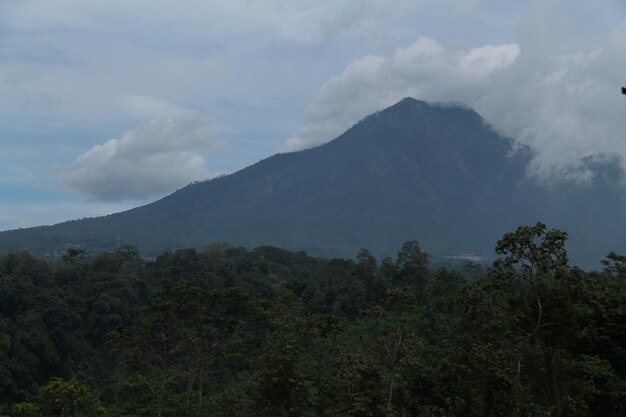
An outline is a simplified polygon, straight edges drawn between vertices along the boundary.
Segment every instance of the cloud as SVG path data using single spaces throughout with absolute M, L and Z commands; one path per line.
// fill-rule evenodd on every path
M 245 37 L 247 41 L 277 39 L 302 44 L 327 40 L 341 33 L 355 28 L 365 19 L 369 4 L 375 2 L 381 7 L 388 5 L 382 0 L 361 0 L 354 2 L 347 0 L 320 1 L 302 0 L 273 0 L 238 2 L 200 2 L 193 0 L 180 0 L 175 4 L 166 0 L 136 0 L 132 2 L 116 0 L 86 2 L 81 0 L 62 0 L 63 5 L 53 4 L 46 0 L 9 1 L 0 18 L 0 23 L 22 31 L 54 31 L 60 28 L 85 33 L 98 34 L 112 32 L 134 37 L 142 32 L 136 29 L 157 29 L 152 34 L 157 38 L 165 34 L 172 35 L 179 40 L 195 41 L 208 38 L 238 38 Z
M 420 38 L 413 44 L 398 48 L 387 56 L 369 55 L 353 61 L 343 71 L 326 82 L 309 103 L 304 126 L 283 144 L 283 150 L 298 150 L 318 145 L 333 139 L 358 120 L 407 96 L 434 102 L 461 102 L 474 108 L 494 127 L 502 133 L 534 148 L 538 152 L 528 168 L 528 175 L 542 181 L 565 180 L 587 181 L 590 173 L 582 161 L 587 156 L 600 153 L 626 155 L 626 100 L 620 93 L 620 86 L 626 82 L 622 72 L 626 65 L 626 22 L 615 28 L 601 44 L 591 48 L 563 52 L 557 45 L 564 34 L 554 33 L 546 14 L 552 12 L 544 8 L 529 18 L 521 29 L 522 34 L 519 44 L 489 45 L 463 50 L 451 49 L 430 38 Z
M 197 113 L 183 110 L 159 100 L 134 96 L 126 99 L 128 105 L 140 114 L 159 114 L 159 116 L 141 124 L 138 128 L 126 132 L 118 139 L 110 139 L 104 144 L 95 146 L 80 156 L 71 165 L 55 169 L 56 173 L 62 184 L 87 196 L 92 200 L 109 202 L 128 200 L 136 200 L 165 194 L 192 181 L 204 179 L 209 176 L 204 159 L 200 153 L 204 151 L 215 152 L 220 150 L 225 146 L 219 135 L 219 130 L 215 122 Z
M 404 97 L 411 96 L 427 100 L 444 101 L 467 101 L 477 89 L 486 88 L 491 80 L 493 75 L 511 66 L 520 53 L 519 48 L 515 43 L 495 46 L 489 45 L 462 51 L 448 51 L 438 42 L 430 38 L 422 37 L 409 46 L 397 48 L 390 57 L 370 55 L 357 60 L 348 65 L 341 74 L 330 79 L 314 97 L 307 110 L 307 122 L 297 135 L 288 139 L 284 145 L 284 150 L 296 150 L 318 145 L 333 139 L 356 121 L 370 113 L 392 104 Z
M 620 87 L 626 80 L 623 76 L 623 69 L 626 65 L 626 46 L 622 43 L 626 34 L 626 24 L 622 24 L 598 47 L 586 50 L 555 54 L 553 50 L 541 50 L 539 38 L 523 45 L 519 61 L 506 72 L 490 90 L 483 92 L 473 100 L 473 104 L 493 125 L 506 134 L 536 149 L 538 154 L 529 167 L 529 174 L 542 180 L 567 179 L 584 179 L 590 175 L 581 162 L 584 157 L 598 153 L 613 153 L 626 156 L 626 144 L 623 139 L 626 131 L 626 101 L 620 93 Z
M 185 115 L 188 111 L 177 106 L 167 101 L 155 97 L 140 95 L 125 95 L 118 98 L 118 101 L 121 107 L 125 110 L 127 114 L 140 119 L 148 119 L 168 117 L 180 117 Z

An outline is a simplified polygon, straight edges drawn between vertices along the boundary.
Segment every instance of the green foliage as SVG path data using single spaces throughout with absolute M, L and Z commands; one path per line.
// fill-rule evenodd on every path
M 524 276 L 531 279 L 538 275 L 553 273 L 568 266 L 567 252 L 565 248 L 565 243 L 567 239 L 567 233 L 556 229 L 547 230 L 547 226 L 539 222 L 534 226 L 521 226 L 515 232 L 505 234 L 502 239 L 497 242 L 496 253 L 506 256 L 497 262 L 495 266 L 509 271 L 516 266 L 520 268 Z
M 11 412 L 13 417 L 45 417 L 41 410 L 40 406 L 38 404 L 30 403 L 18 403 L 11 406 Z
M 622 281 L 626 281 L 626 256 L 616 254 L 615 252 L 611 251 L 601 263 L 604 265 L 604 272 L 614 278 Z
M 396 263 L 396 268 L 397 272 L 393 280 L 395 285 L 402 285 L 409 284 L 415 286 L 421 286 L 428 275 L 428 264 L 429 256 L 421 250 L 419 242 L 415 241 L 408 241 L 403 244 L 401 249 L 398 253 Z
M 13 417 L 106 417 L 107 413 L 100 403 L 97 394 L 88 387 L 80 383 L 73 379 L 68 381 L 58 378 L 52 378 L 49 383 L 41 388 L 39 400 L 35 403 L 20 403 L 14 404 L 11 408 Z
M 249 294 L 236 288 L 219 290 L 208 287 L 205 282 L 198 280 L 188 280 L 179 283 L 165 282 L 163 288 L 156 293 L 144 312 L 142 320 L 137 324 L 126 329 L 115 341 L 119 353 L 133 372 L 123 396 L 129 399 L 124 406 L 127 412 L 133 409 L 135 414 L 142 415 L 144 406 L 130 403 L 136 398 L 152 398 L 151 402 L 155 403 L 157 415 L 192 415 L 192 408 L 196 410 L 194 415 L 206 415 L 203 406 L 206 394 L 206 387 L 220 374 L 227 370 L 232 351 L 239 348 L 252 329 L 247 325 L 258 325 L 263 315 L 258 305 L 250 298 Z M 173 402 L 179 402 L 178 406 L 173 406 Z M 156 411 L 146 410 L 150 414 Z
M 48 384 L 41 388 L 42 399 L 41 402 L 41 408 L 45 417 L 106 417 L 106 412 L 100 403 L 96 394 L 91 389 L 75 380 L 65 381 L 59 378 L 52 378 Z
M 49 266 L 24 252 L 0 258 L 0 413 L 14 417 L 112 416 L 116 417 L 293 416 L 337 417 L 423 416 L 452 417 L 593 416 L 622 417 L 626 410 L 626 286 L 621 274 L 623 258 L 610 253 L 604 273 L 589 273 L 567 266 L 566 234 L 539 224 L 505 235 L 497 246 L 502 258 L 487 272 L 467 283 L 457 271 L 442 268 L 431 272 L 426 255 L 415 240 L 404 244 L 395 259 L 387 258 L 379 263 L 369 251 L 361 249 L 355 260 L 318 259 L 272 247 L 261 247 L 251 251 L 220 244 L 201 252 L 192 249 L 165 253 L 149 263 L 142 260 L 133 247 L 93 257 L 79 250 L 70 250 L 61 263 Z

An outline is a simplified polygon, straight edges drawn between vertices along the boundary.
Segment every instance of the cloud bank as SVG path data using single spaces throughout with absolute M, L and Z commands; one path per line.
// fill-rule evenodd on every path
M 298 150 L 318 145 L 333 139 L 358 120 L 370 113 L 390 105 L 407 96 L 428 100 L 466 102 L 476 93 L 489 87 L 493 75 L 509 67 L 521 52 L 515 43 L 496 46 L 489 45 L 462 51 L 449 51 L 433 39 L 422 37 L 409 46 L 396 49 L 390 57 L 370 55 L 357 60 L 348 65 L 342 73 L 328 81 L 315 96 L 309 106 L 306 114 L 307 122 L 297 135 L 287 140 L 284 146 L 284 150 Z
M 364 116 L 394 103 L 406 96 L 434 102 L 461 102 L 474 108 L 496 129 L 520 142 L 534 148 L 538 152 L 528 169 L 529 175 L 541 180 L 569 179 L 585 180 L 589 175 L 580 161 L 587 156 L 599 153 L 626 155 L 626 100 L 620 93 L 620 85 L 626 82 L 623 71 L 626 66 L 626 23 L 617 28 L 601 46 L 588 50 L 560 53 L 543 42 L 541 27 L 531 19 L 527 34 L 519 44 L 488 45 L 470 49 L 455 50 L 446 47 L 435 40 L 423 37 L 410 45 L 398 48 L 388 56 L 369 55 L 353 61 L 338 75 L 331 78 L 316 94 L 307 108 L 306 122 L 299 132 L 284 143 L 283 150 L 298 150 L 318 145 L 333 139 Z M 538 25 L 534 32 L 531 25 Z M 548 40 L 555 36 L 545 35 Z
M 131 97 L 128 101 L 128 105 L 141 115 L 146 112 L 162 114 L 125 133 L 118 139 L 111 139 L 102 145 L 98 145 L 81 155 L 71 165 L 55 170 L 62 184 L 71 189 L 77 191 L 93 200 L 106 202 L 141 199 L 165 194 L 192 181 L 207 178 L 209 174 L 206 168 L 204 159 L 200 153 L 204 151 L 216 152 L 223 148 L 224 143 L 219 136 L 219 130 L 213 121 L 194 112 L 181 110 L 166 103 L 146 98 Z

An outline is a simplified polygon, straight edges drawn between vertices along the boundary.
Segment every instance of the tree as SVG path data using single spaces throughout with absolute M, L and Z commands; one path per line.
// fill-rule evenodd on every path
M 177 283 L 165 283 L 163 290 L 157 293 L 138 325 L 130 327 L 123 333 L 119 342 L 127 348 L 123 351 L 128 366 L 135 374 L 135 388 L 144 388 L 154 399 L 156 406 L 155 413 L 159 416 L 165 415 L 166 404 L 182 397 L 182 409 L 171 411 L 177 415 L 205 415 L 204 401 L 208 393 L 206 385 L 217 365 L 226 366 L 220 359 L 237 348 L 232 346 L 226 347 L 231 337 L 237 335 L 242 338 L 248 324 L 259 318 L 260 312 L 257 305 L 246 292 L 236 288 L 221 290 L 210 288 L 201 280 L 189 280 Z M 195 396 L 195 405 L 192 412 L 191 396 Z M 216 374 L 223 374 L 227 369 L 220 369 Z
M 396 264 L 397 273 L 393 280 L 394 285 L 412 285 L 418 287 L 422 286 L 428 274 L 429 255 L 421 250 L 420 246 L 418 241 L 412 240 L 404 243 L 397 255 Z
M 531 279 L 547 273 L 554 275 L 557 271 L 567 267 L 568 259 L 565 244 L 567 237 L 567 233 L 556 229 L 547 230 L 547 225 L 537 222 L 535 226 L 520 226 L 514 233 L 507 233 L 498 241 L 495 252 L 506 257 L 499 260 L 493 265 L 498 269 L 509 271 L 519 267 L 524 278 Z
M 353 277 L 363 282 L 366 290 L 366 300 L 370 307 L 377 304 L 382 304 L 386 291 L 385 283 L 378 271 L 377 262 L 373 255 L 367 249 L 362 249 L 357 256 L 357 263 L 353 272 Z
M 106 411 L 100 402 L 96 393 L 89 387 L 80 383 L 74 379 L 67 381 L 60 378 L 52 378 L 48 384 L 40 389 L 41 398 L 38 403 L 23 403 L 15 404 L 12 408 L 13 415 L 16 417 L 106 417 Z
M 626 256 L 616 254 L 613 250 L 601 262 L 604 266 L 604 272 L 610 276 L 621 281 L 626 282 Z

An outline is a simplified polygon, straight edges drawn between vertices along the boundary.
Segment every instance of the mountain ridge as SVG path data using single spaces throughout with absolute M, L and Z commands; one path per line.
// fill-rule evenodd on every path
M 512 140 L 499 135 L 475 110 L 460 105 L 435 105 L 406 97 L 394 105 L 365 117 L 331 142 L 298 152 L 276 154 L 229 175 L 190 184 L 155 202 L 107 216 L 0 233 L 0 251 L 16 250 L 26 247 L 38 253 L 73 245 L 96 251 L 114 249 L 118 241 L 135 245 L 147 255 L 154 255 L 168 248 L 197 247 L 223 241 L 249 247 L 270 244 L 323 256 L 354 256 L 360 248 L 368 248 L 380 256 L 391 255 L 404 240 L 419 239 L 424 249 L 439 257 L 466 252 L 487 256 L 493 255 L 493 243 L 504 233 L 521 225 L 542 221 L 556 227 L 577 227 L 576 221 L 568 220 L 567 203 L 581 194 L 579 189 L 546 191 L 526 177 L 526 168 L 533 155 L 529 148 L 514 149 Z M 574 236 L 589 236 L 588 228 L 582 233 L 572 229 Z M 583 246 L 574 256 L 580 257 L 585 250 Z M 613 216 L 623 225 L 623 218 Z M 606 189 L 607 196 L 615 190 Z

